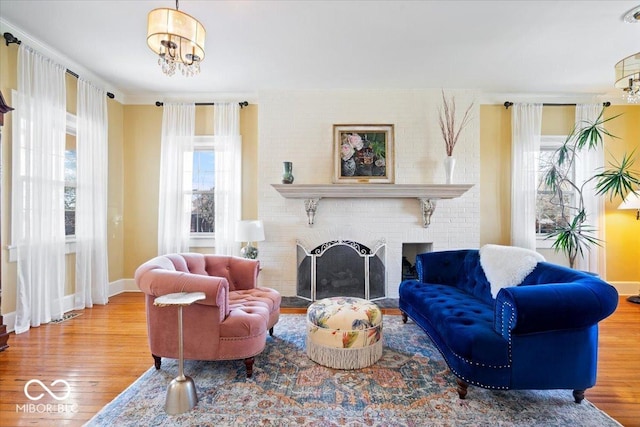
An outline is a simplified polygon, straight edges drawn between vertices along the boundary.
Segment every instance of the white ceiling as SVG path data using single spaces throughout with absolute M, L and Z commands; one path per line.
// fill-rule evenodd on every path
M 96 78 L 125 103 L 182 97 L 198 100 L 208 96 L 257 95 L 261 90 L 354 89 L 412 89 L 439 88 L 480 90 L 484 94 L 504 94 L 516 96 L 577 98 L 594 95 L 620 97 L 621 91 L 613 89 L 615 62 L 640 50 L 640 24 L 623 23 L 624 14 L 639 5 L 638 1 L 243 1 L 182 0 L 179 9 L 199 19 L 207 29 L 206 52 L 200 76 L 188 78 L 178 74 L 169 78 L 161 74 L 154 53 L 146 46 L 146 21 L 149 10 L 160 7 L 176 7 L 173 0 L 116 1 L 0 0 L 0 29 L 11 32 L 27 44 L 59 54 L 64 65 L 81 75 L 85 72 Z

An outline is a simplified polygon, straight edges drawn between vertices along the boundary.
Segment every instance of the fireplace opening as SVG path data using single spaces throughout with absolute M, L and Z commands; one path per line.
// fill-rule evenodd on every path
M 346 240 L 334 240 L 320 245 L 308 252 L 298 241 L 297 246 L 297 296 L 311 301 L 336 296 L 347 296 L 373 300 L 385 298 L 386 294 L 386 277 L 385 258 L 386 244 L 382 242 L 378 243 L 373 250 L 360 243 Z
M 415 264 L 417 255 L 422 253 L 431 252 L 433 245 L 432 243 L 418 242 L 404 242 L 402 245 L 402 280 L 416 279 L 418 277 Z

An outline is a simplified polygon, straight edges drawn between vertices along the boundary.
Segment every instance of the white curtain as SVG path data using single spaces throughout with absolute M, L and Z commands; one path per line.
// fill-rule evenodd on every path
M 584 187 L 583 194 L 588 225 L 596 229 L 594 237 L 604 241 L 605 235 L 604 212 L 604 198 L 596 196 L 595 181 L 591 181 Z M 575 166 L 576 182 L 581 183 L 599 172 L 604 165 L 604 147 L 600 145 L 595 149 L 584 148 L 578 155 Z M 583 257 L 577 256 L 575 268 L 591 272 L 605 277 L 606 271 L 605 248 L 593 245 L 589 251 L 585 252 Z M 594 123 L 602 110 L 602 104 L 580 104 L 576 106 L 575 125 L 577 131 Z
M 235 230 L 236 224 L 241 218 L 241 162 L 242 140 L 240 135 L 239 116 L 240 107 L 238 103 L 216 103 L 214 107 L 215 190 L 215 242 L 217 254 L 240 255 L 240 248 L 239 243 L 235 241 Z
M 60 318 L 63 313 L 63 300 L 65 279 L 64 172 L 66 121 L 66 107 L 65 68 L 40 55 L 23 43 L 18 48 L 18 88 L 13 130 L 14 134 L 13 158 L 12 207 L 12 238 L 17 251 L 17 297 L 15 333 L 22 333 L 35 326 Z
M 74 309 L 80 309 L 98 304 L 106 304 L 108 300 L 107 207 L 108 165 L 108 126 L 106 92 L 79 78 L 77 97 L 77 122 L 76 145 L 77 168 L 76 207 L 76 290 L 74 297 Z
M 536 211 L 536 196 L 538 161 L 539 157 L 541 128 L 542 104 L 514 104 L 512 108 L 512 175 L 511 190 L 511 245 L 533 250 L 536 250 L 536 233 L 535 229 Z
M 158 255 L 185 252 L 189 250 L 191 211 L 192 170 L 193 158 L 193 145 L 195 129 L 195 104 L 186 104 L 164 103 L 162 129 L 158 224 Z

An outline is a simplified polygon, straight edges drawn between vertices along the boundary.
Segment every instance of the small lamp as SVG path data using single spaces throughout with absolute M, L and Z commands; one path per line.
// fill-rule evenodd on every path
M 623 202 L 619 205 L 618 209 L 629 209 L 627 210 L 635 209 L 637 210 L 636 215 L 636 220 L 640 220 L 640 195 L 635 192 L 630 192 L 625 198 Z
M 251 259 L 256 259 L 258 255 L 258 249 L 251 243 L 265 240 L 264 228 L 262 220 L 244 220 L 238 222 L 236 226 L 236 241 L 241 242 L 247 242 L 247 245 L 240 250 L 243 257 Z

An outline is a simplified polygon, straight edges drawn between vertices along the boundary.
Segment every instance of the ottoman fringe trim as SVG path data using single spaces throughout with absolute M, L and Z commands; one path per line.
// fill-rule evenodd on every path
M 381 358 L 383 350 L 383 340 L 381 339 L 373 345 L 361 348 L 341 348 L 327 347 L 319 345 L 310 340 L 307 340 L 307 354 L 310 359 L 321 365 L 337 369 L 360 369 L 372 365 Z

